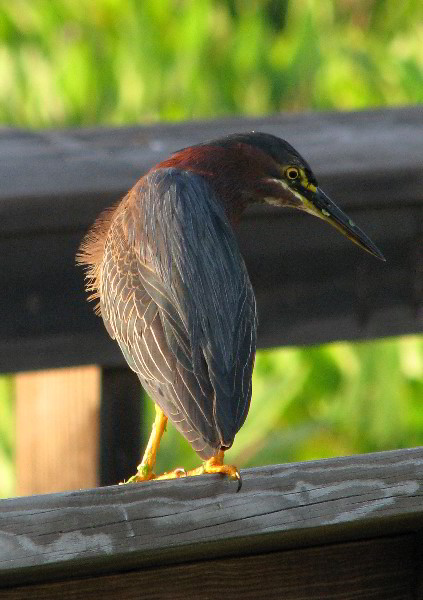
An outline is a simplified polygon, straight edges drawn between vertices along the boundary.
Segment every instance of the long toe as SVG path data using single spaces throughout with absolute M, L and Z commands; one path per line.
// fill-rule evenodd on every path
M 192 470 L 187 471 L 186 476 L 194 476 L 206 474 L 221 474 L 228 477 L 230 480 L 238 481 L 238 485 L 237 492 L 241 489 L 242 483 L 242 479 L 239 471 L 236 466 L 222 464 L 214 458 L 212 458 L 204 463 L 202 466 Z
M 132 476 L 127 480 L 120 483 L 120 485 L 131 483 L 137 483 L 149 481 L 153 480 L 157 478 L 155 474 L 153 472 L 149 471 L 144 471 L 143 473 L 143 470 L 139 469 L 136 474 Z
M 187 476 L 187 472 L 182 468 L 177 468 L 172 471 L 168 472 L 166 472 L 154 478 L 157 480 L 173 479 L 178 478 L 185 477 Z

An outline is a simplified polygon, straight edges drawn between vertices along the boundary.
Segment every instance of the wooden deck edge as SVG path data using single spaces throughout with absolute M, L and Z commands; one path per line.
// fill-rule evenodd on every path
M 235 494 L 236 485 L 215 475 L 164 482 L 157 482 L 11 499 L 0 501 L 0 587 L 77 577 L 222 557 L 248 555 L 281 550 L 381 537 L 423 531 L 423 447 L 332 459 L 243 470 L 243 489 Z

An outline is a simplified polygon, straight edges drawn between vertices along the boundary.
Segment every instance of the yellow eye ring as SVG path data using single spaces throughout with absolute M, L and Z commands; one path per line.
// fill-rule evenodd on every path
M 288 179 L 292 181 L 298 178 L 300 174 L 298 169 L 296 167 L 292 167 L 292 166 L 286 169 L 285 173 Z

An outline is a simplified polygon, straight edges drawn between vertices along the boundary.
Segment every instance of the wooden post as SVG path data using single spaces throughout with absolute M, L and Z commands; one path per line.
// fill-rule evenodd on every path
M 106 486 L 116 484 L 128 478 L 136 472 L 136 468 L 141 459 L 141 386 L 137 375 L 127 367 L 105 367 L 102 371 L 100 425 L 100 485 Z
M 99 412 L 100 404 L 101 369 L 93 366 L 20 373 L 16 377 L 17 465 L 17 494 L 27 495 L 95 487 L 98 483 Z

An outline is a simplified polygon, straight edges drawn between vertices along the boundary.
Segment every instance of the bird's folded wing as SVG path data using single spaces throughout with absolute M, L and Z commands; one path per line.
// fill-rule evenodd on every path
M 255 351 L 256 317 L 254 296 L 244 263 L 225 215 L 207 184 L 195 175 L 168 169 L 149 176 L 143 189 L 128 201 L 126 208 L 112 223 L 105 249 L 102 276 L 101 312 L 108 330 L 117 340 L 128 363 L 137 373 L 151 395 L 200 454 L 202 445 L 214 448 L 231 445 L 236 432 L 244 421 L 251 397 L 251 375 Z

